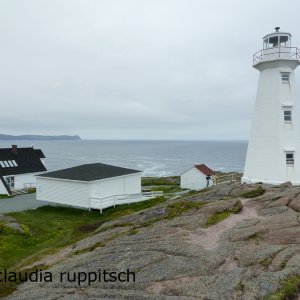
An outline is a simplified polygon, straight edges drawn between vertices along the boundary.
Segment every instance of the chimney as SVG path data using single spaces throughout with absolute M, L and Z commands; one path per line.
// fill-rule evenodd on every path
M 17 149 L 17 145 L 12 145 L 12 151 L 15 155 L 16 154 L 18 153 Z

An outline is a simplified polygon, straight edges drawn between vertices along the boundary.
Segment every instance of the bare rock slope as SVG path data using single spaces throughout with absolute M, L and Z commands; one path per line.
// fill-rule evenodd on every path
M 291 187 L 289 183 L 276 187 L 257 185 L 225 184 L 214 187 L 207 191 L 179 199 L 169 200 L 155 207 L 104 224 L 91 236 L 40 263 L 53 265 L 49 270 L 54 274 L 61 272 L 94 272 L 100 269 L 119 271 L 129 269 L 136 273 L 136 282 L 123 283 L 119 282 L 95 282 L 89 285 L 85 283 L 80 284 L 61 282 L 56 278 L 50 283 L 28 283 L 20 285 L 15 293 L 6 299 L 248 299 L 262 299 L 274 293 L 281 288 L 282 282 L 291 276 L 300 274 L 300 226 L 299 222 L 300 200 L 300 187 Z M 264 194 L 250 199 L 251 191 L 262 190 L 266 190 Z M 217 223 L 218 216 L 223 220 Z

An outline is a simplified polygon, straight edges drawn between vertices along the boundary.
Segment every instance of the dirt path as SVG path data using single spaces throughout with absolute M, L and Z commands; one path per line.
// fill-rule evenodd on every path
M 204 229 L 200 229 L 196 232 L 192 233 L 188 236 L 188 242 L 199 245 L 207 250 L 212 250 L 218 246 L 219 239 L 221 234 L 233 227 L 240 222 L 249 219 L 263 219 L 258 214 L 255 208 L 249 206 L 248 203 L 249 199 L 243 199 L 242 201 L 243 207 L 242 211 L 236 214 L 232 214 L 231 216 L 224 220 L 216 224 Z

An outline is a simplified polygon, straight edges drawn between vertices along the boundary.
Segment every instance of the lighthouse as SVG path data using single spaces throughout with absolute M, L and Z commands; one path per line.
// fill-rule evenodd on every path
M 286 32 L 281 32 L 279 27 L 276 27 L 274 32 L 263 37 L 263 49 L 253 55 L 253 67 L 260 72 L 255 106 L 250 137 L 248 145 L 246 160 L 242 182 L 251 183 L 260 182 L 272 184 L 280 184 L 289 180 L 294 185 L 300 185 L 300 104 L 295 95 L 295 84 L 294 71 L 299 64 L 300 53 L 298 48 L 291 46 L 291 34 Z

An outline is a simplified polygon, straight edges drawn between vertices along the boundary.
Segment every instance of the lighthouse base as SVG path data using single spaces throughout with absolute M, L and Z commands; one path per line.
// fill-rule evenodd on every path
M 241 179 L 241 183 L 245 183 L 249 184 L 256 183 L 263 183 L 273 185 L 279 185 L 285 182 L 281 181 L 272 181 L 261 179 L 257 179 L 245 177 L 243 176 Z M 295 182 L 291 181 L 291 182 L 293 186 L 297 186 L 300 185 L 300 180 L 299 182 L 297 181 Z

